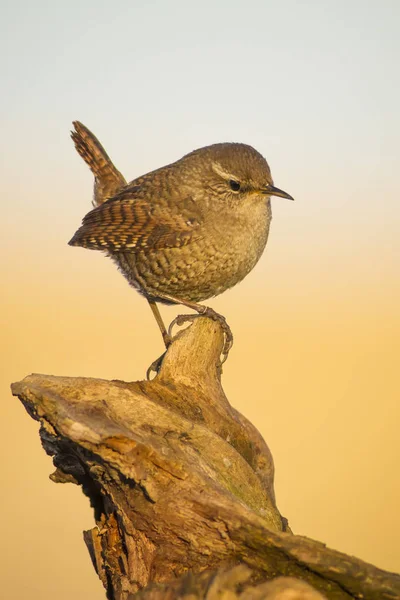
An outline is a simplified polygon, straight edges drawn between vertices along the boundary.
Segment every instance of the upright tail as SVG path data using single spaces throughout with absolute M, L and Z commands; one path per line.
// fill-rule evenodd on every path
M 76 149 L 94 174 L 95 180 L 94 186 L 93 205 L 97 206 L 116 194 L 127 183 L 124 177 L 116 168 L 98 140 L 83 124 L 78 121 L 73 122 L 74 129 L 71 133 Z

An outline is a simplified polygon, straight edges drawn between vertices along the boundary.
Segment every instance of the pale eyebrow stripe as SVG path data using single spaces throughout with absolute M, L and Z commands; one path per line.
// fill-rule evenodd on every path
M 227 180 L 231 179 L 238 180 L 237 176 L 234 175 L 224 170 L 219 163 L 213 161 L 212 165 L 212 169 L 219 175 L 224 179 Z

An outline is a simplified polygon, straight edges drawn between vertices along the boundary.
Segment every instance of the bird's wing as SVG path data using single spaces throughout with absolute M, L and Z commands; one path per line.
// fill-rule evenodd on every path
M 91 249 L 106 250 L 113 252 L 134 251 L 140 250 L 179 247 L 186 245 L 193 239 L 200 226 L 200 214 L 193 200 L 189 198 L 182 202 L 182 212 L 172 214 L 158 205 L 154 206 L 141 198 L 133 197 L 134 188 L 124 190 L 117 196 L 105 202 L 87 214 L 84 218 L 81 226 L 70 241 L 69 245 L 80 246 Z

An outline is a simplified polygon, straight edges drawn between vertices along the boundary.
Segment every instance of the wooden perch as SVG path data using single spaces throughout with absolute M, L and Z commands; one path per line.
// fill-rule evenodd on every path
M 54 457 L 55 471 L 51 477 L 54 482 L 71 482 L 81 485 L 94 509 L 96 527 L 83 534 L 97 572 L 107 591 L 108 598 L 115 600 L 144 599 L 150 600 L 184 598 L 231 599 L 338 599 L 359 598 L 377 600 L 400 598 L 400 576 L 382 571 L 357 559 L 329 549 L 321 543 L 292 534 L 277 508 L 273 488 L 274 467 L 270 451 L 256 428 L 230 405 L 221 387 L 219 358 L 223 343 L 223 336 L 218 324 L 208 318 L 198 318 L 193 325 L 178 335 L 165 356 L 160 373 L 153 381 L 128 382 L 94 379 L 31 375 L 12 386 L 13 394 L 19 396 L 31 416 L 41 422 L 40 434 L 45 451 Z

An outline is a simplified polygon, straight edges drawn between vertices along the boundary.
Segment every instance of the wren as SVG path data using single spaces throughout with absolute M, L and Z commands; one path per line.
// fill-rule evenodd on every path
M 232 334 L 223 316 L 199 303 L 220 294 L 240 282 L 253 268 L 260 258 L 267 243 L 271 219 L 271 195 L 294 200 L 289 194 L 274 186 L 269 166 L 264 157 L 251 146 L 240 143 L 218 143 L 195 150 L 177 161 L 139 177 L 128 183 L 115 167 L 97 138 L 81 122 L 74 122 L 74 130 L 71 134 L 77 150 L 91 170 L 95 177 L 93 209 L 84 218 L 82 224 L 70 241 L 70 245 L 103 251 L 113 259 L 130 284 L 148 300 L 167 348 L 171 341 L 171 326 L 177 322 L 181 324 L 203 314 L 220 322 L 226 334 L 224 352 L 225 359 L 233 342 Z M 194 310 L 199 314 L 181 316 L 174 320 L 167 333 L 156 303 L 179 304 Z

